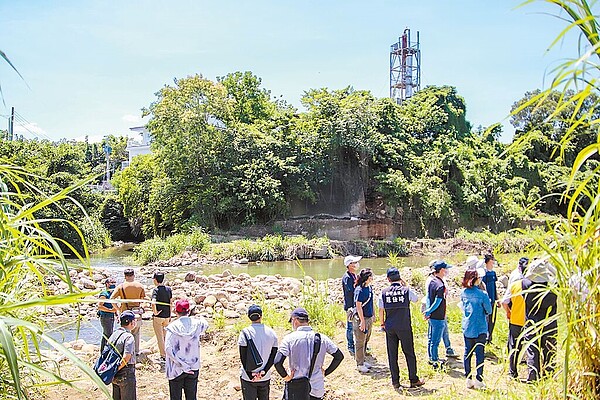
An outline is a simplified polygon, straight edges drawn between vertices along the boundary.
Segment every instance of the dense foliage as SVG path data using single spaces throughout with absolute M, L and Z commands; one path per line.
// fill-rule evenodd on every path
M 27 183 L 36 187 L 38 191 L 24 191 L 26 183 L 18 182 L 19 188 L 27 194 L 25 200 L 33 203 L 42 201 L 47 195 L 57 193 L 67 187 L 85 179 L 91 179 L 88 185 L 78 187 L 70 195 L 74 201 L 41 209 L 36 215 L 40 220 L 60 218 L 75 222 L 80 228 L 90 248 L 100 248 L 110 243 L 110 233 L 100 221 L 100 210 L 105 198 L 101 192 L 93 190 L 91 184 L 98 183 L 103 179 L 106 162 L 101 143 L 67 142 L 53 143 L 48 141 L 24 140 L 7 141 L 3 139 L 0 143 L 0 159 L 9 164 L 20 166 L 29 173 Z M 83 244 L 77 232 L 68 224 L 63 221 L 51 224 L 42 223 L 43 227 L 52 235 L 74 245 L 77 249 L 82 250 Z M 120 164 L 125 158 L 126 138 L 110 136 L 106 139 L 113 149 L 113 168 L 120 168 Z
M 173 85 L 163 87 L 145 113 L 151 116 L 148 127 L 153 137 L 153 155 L 138 158 L 114 180 L 125 215 L 136 230 L 141 230 L 146 237 L 181 232 L 194 226 L 227 229 L 241 224 L 264 223 L 292 214 L 332 214 L 342 216 L 368 217 L 379 213 L 399 221 L 411 221 L 421 228 L 419 234 L 434 236 L 451 234 L 459 227 L 486 227 L 495 232 L 513 226 L 525 218 L 566 212 L 558 199 L 550 196 L 569 173 L 565 163 L 572 162 L 575 152 L 595 138 L 584 127 L 577 131 L 577 143 L 570 152 L 553 153 L 565 124 L 540 124 L 552 109 L 520 107 L 536 92 L 528 93 L 513 106 L 518 111 L 511 121 L 517 130 L 513 147 L 498 141 L 502 126 L 473 129 L 468 121 L 466 104 L 453 87 L 427 87 L 399 106 L 387 98 L 377 99 L 369 92 L 348 87 L 340 90 L 309 89 L 301 99 L 305 111 L 299 111 L 280 100 L 272 100 L 269 91 L 261 87 L 261 79 L 248 72 L 235 72 L 213 81 L 197 75 L 175 80 Z M 523 133 L 538 132 L 536 141 Z M 366 204 L 358 212 L 355 204 Z M 579 112 L 586 112 L 584 103 Z

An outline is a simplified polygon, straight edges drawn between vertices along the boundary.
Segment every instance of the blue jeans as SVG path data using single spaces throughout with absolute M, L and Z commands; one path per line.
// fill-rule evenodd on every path
M 444 329 L 442 335 L 442 340 L 446 349 L 446 356 L 455 354 L 451 346 L 449 335 L 449 332 L 447 320 L 448 319 L 444 320 L 445 324 Z M 428 341 L 430 341 L 431 337 L 431 328 L 429 324 L 428 331 Z M 428 357 L 430 361 L 431 359 L 431 354 L 428 346 L 427 350 L 428 352 Z
M 476 375 L 476 379 L 481 382 L 483 379 L 484 353 L 485 345 L 487 338 L 487 333 L 483 333 L 476 338 L 470 338 L 464 337 L 465 344 L 464 365 L 465 371 L 465 375 L 467 378 L 471 378 L 471 360 L 473 353 L 475 353 L 476 365 L 477 372 Z
M 430 361 L 434 361 L 434 362 L 439 360 L 438 352 L 438 348 L 441 340 L 446 322 L 445 320 L 439 320 L 429 319 L 430 336 L 428 346 L 428 352 L 430 357 Z
M 347 321 L 346 338 L 347 338 L 348 346 L 348 350 L 353 353 L 355 352 L 355 348 L 353 330 L 353 325 L 352 321 Z

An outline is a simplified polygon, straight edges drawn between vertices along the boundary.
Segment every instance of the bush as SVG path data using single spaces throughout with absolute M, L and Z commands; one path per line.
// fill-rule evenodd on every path
M 196 251 L 200 253 L 204 253 L 208 250 L 210 242 L 210 236 L 204 232 L 201 228 L 193 228 L 188 234 L 183 233 L 170 236 L 165 239 L 155 238 L 144 241 L 134 249 L 134 259 L 141 264 L 147 264 L 156 261 L 169 259 L 186 251 Z

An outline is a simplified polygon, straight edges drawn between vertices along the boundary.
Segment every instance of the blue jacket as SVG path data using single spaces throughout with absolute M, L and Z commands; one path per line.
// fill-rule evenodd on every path
M 492 313 L 492 308 L 490 300 L 486 292 L 483 291 L 477 287 L 463 289 L 461 296 L 461 301 L 464 315 L 462 321 L 462 325 L 463 335 L 467 338 L 476 338 L 480 335 L 488 332 L 487 326 L 486 315 Z
M 348 310 L 350 308 L 355 306 L 354 297 L 354 293 L 355 289 L 354 285 L 356 276 L 347 271 L 342 278 L 342 285 L 344 296 L 344 310 Z

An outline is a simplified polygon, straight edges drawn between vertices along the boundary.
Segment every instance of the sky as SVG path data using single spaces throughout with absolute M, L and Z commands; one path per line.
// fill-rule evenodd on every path
M 547 87 L 549 72 L 566 58 L 575 56 L 574 46 L 563 43 L 547 49 L 566 24 L 553 16 L 557 11 L 539 1 L 520 8 L 521 0 L 439 0 L 299 1 L 273 0 L 231 1 L 178 0 L 166 1 L 142 0 L 113 1 L 61 0 L 52 1 L 34 0 L 14 2 L 0 0 L 0 47 L 23 76 L 23 81 L 5 62 L 0 62 L 0 81 L 5 105 L 0 100 L 0 129 L 6 129 L 11 106 L 18 112 L 14 131 L 28 138 L 71 139 L 98 141 L 107 134 L 128 135 L 130 127 L 143 125 L 141 109 L 150 105 L 161 87 L 172 84 L 174 79 L 199 73 L 212 80 L 231 72 L 250 71 L 261 78 L 263 87 L 302 110 L 300 100 L 304 92 L 312 88 L 341 89 L 349 85 L 358 90 L 370 90 L 376 98 L 389 96 L 389 51 L 406 27 L 410 28 L 412 39 L 419 31 L 421 54 L 421 87 L 432 85 L 453 85 L 466 102 L 468 119 L 474 127 L 502 123 L 505 129 L 500 140 L 510 142 L 514 131 L 507 117 L 512 104 L 523 97 L 526 91 Z

